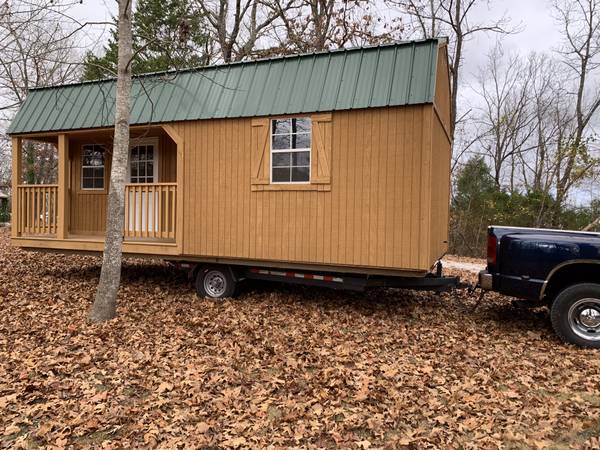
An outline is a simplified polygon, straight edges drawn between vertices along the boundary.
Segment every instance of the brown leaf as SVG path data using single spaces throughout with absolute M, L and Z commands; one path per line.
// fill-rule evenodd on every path
M 157 392 L 162 393 L 173 390 L 173 385 L 172 383 L 164 382 L 158 386 Z
M 208 432 L 210 428 L 210 426 L 205 422 L 199 422 L 196 426 L 195 428 L 197 433 L 203 434 Z

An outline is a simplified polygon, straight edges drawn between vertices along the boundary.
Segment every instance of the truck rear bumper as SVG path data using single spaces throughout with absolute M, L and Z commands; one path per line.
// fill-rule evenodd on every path
M 479 276 L 478 285 L 479 287 L 485 290 L 493 290 L 493 278 L 492 274 L 490 274 L 485 270 L 483 270 L 479 272 Z
M 493 275 L 487 272 L 487 270 L 483 270 L 479 272 L 478 281 L 478 287 L 490 291 L 495 291 L 505 295 L 523 299 L 536 300 L 540 299 L 540 293 L 545 281 L 518 276 L 501 275 L 497 274 Z

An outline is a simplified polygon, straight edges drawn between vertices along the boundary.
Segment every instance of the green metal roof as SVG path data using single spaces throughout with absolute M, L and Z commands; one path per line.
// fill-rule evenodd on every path
M 438 47 L 440 42 L 437 38 L 372 47 L 367 47 L 274 58 L 212 66 L 175 72 L 165 72 L 142 75 L 134 78 L 132 90 L 131 124 L 159 123 L 175 121 L 293 114 L 427 103 L 433 102 Z M 9 127 L 8 133 L 13 134 L 111 127 L 114 123 L 115 79 L 32 89 Z

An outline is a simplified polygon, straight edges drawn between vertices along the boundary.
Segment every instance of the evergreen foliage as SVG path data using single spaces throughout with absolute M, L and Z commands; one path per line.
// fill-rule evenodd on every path
M 133 15 L 134 57 L 132 69 L 134 74 L 144 73 L 198 66 L 208 63 L 204 49 L 208 41 L 208 36 L 204 29 L 201 14 L 192 7 L 193 2 L 189 0 L 139 0 Z M 85 55 L 83 80 L 92 80 L 115 76 L 117 64 L 117 36 L 115 27 L 111 30 L 111 35 L 102 55 L 98 56 L 90 52 Z
M 556 201 L 554 197 L 545 193 L 536 191 L 524 192 L 510 192 L 497 186 L 489 168 L 482 157 L 476 156 L 467 161 L 457 175 L 454 188 L 454 194 L 451 206 L 450 253 L 473 256 L 483 256 L 487 237 L 486 230 L 488 225 L 527 227 L 549 227 L 553 219 L 552 215 L 556 208 Z M 590 206 L 585 208 L 566 206 L 560 209 L 560 228 L 566 229 L 579 230 L 600 216 L 600 200 L 594 200 Z

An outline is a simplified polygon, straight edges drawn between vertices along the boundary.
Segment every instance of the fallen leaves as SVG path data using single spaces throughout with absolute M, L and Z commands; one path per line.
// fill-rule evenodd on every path
M 173 384 L 166 382 L 162 382 L 158 387 L 157 392 L 160 393 L 165 393 L 165 392 L 173 390 Z
M 600 435 L 600 360 L 595 352 L 561 345 L 553 335 L 545 310 L 514 310 L 506 298 L 491 294 L 475 309 L 476 296 L 465 291 L 439 295 L 392 290 L 355 293 L 257 283 L 247 285 L 238 299 L 218 303 L 197 298 L 184 274 L 158 262 L 128 261 L 124 267 L 118 319 L 95 327 L 85 320 L 99 274 L 99 258 L 29 253 L 9 247 L 7 232 L 0 231 L 0 428 L 0 448 L 116 448 L 139 447 L 174 448 L 340 448 L 385 449 L 408 448 L 533 448 L 556 447 L 597 448 Z M 472 281 L 473 275 L 464 271 L 461 276 Z

